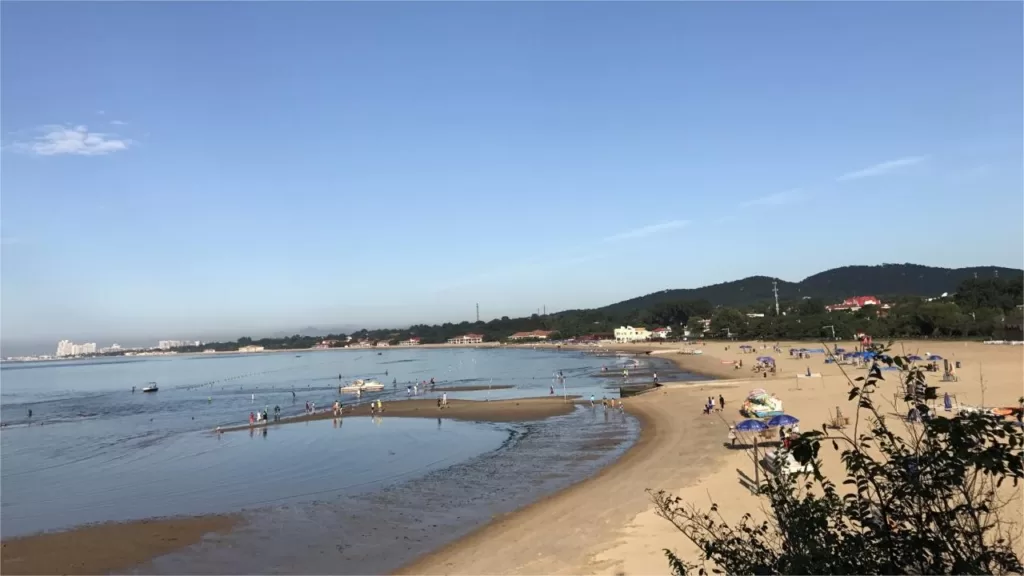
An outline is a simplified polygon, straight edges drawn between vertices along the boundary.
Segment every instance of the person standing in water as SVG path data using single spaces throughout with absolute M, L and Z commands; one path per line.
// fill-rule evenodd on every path
M 136 386 L 133 386 L 132 389 L 132 394 L 134 394 L 136 390 Z

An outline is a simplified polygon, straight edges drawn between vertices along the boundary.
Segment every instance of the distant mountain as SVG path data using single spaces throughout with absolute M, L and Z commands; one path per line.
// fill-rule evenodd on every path
M 878 297 L 915 296 L 932 297 L 946 292 L 953 293 L 961 282 L 973 277 L 984 278 L 998 277 L 1008 279 L 1024 276 L 1024 270 L 994 266 L 951 269 L 911 264 L 885 264 L 876 266 L 846 266 L 815 274 L 796 283 L 764 276 L 753 276 L 739 280 L 690 289 L 675 289 L 658 292 L 612 304 L 600 309 L 614 313 L 649 307 L 658 303 L 691 300 L 706 300 L 715 305 L 730 306 L 742 306 L 773 299 L 773 281 L 778 281 L 779 300 L 790 300 L 808 297 L 837 302 L 853 296 L 872 295 Z

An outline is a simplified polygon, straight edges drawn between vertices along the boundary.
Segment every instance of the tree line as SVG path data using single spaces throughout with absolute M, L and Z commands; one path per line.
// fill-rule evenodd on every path
M 877 339 L 900 338 L 970 338 L 1021 339 L 1023 291 L 1021 278 L 1009 279 L 991 278 L 965 280 L 952 296 L 935 300 L 913 297 L 881 298 L 888 308 L 868 306 L 856 311 L 827 311 L 825 301 L 814 298 L 780 301 L 777 314 L 774 301 L 759 301 L 736 307 L 715 306 L 706 300 L 690 300 L 667 302 L 626 310 L 608 308 L 570 311 L 516 318 L 504 317 L 488 321 L 414 325 L 404 329 L 365 329 L 349 334 L 329 334 L 325 336 L 294 335 L 282 338 L 255 339 L 244 337 L 232 342 L 220 342 L 176 349 L 182 353 L 205 350 L 230 351 L 246 345 L 257 345 L 269 350 L 310 348 L 326 340 L 333 346 L 342 347 L 362 340 L 395 344 L 416 336 L 424 344 L 443 343 L 452 338 L 470 333 L 480 334 L 488 342 L 504 341 L 513 333 L 537 330 L 553 331 L 556 338 L 571 339 L 591 335 L 609 336 L 619 326 L 671 327 L 674 339 L 680 339 L 688 329 L 691 338 L 723 339 L 812 340 L 827 338 L 851 339 L 857 333 L 866 333 Z

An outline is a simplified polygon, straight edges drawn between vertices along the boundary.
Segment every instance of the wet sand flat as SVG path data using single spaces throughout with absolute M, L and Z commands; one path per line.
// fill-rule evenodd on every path
M 431 393 L 436 392 L 465 392 L 472 391 L 495 390 L 510 389 L 515 386 L 509 385 L 497 385 L 493 386 L 477 385 L 466 385 L 464 386 L 452 386 L 436 387 L 430 391 Z
M 240 521 L 240 517 L 227 515 L 160 519 L 126 523 L 114 523 L 86 526 L 67 531 L 12 539 L 3 542 L 0 572 L 7 574 L 102 574 L 125 569 L 157 556 L 198 543 L 206 534 L 228 532 Z

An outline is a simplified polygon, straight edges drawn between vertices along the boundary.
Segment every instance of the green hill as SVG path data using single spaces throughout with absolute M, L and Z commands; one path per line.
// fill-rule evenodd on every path
M 945 292 L 952 293 L 962 281 L 976 277 L 980 279 L 998 277 L 1006 280 L 1024 276 L 1024 270 L 991 266 L 952 269 L 911 264 L 884 264 L 876 266 L 845 266 L 816 274 L 797 282 L 777 280 L 780 301 L 813 298 L 836 303 L 851 296 L 868 295 L 879 297 L 919 296 L 926 297 L 938 296 Z M 646 309 L 661 303 L 704 300 L 714 305 L 729 306 L 745 306 L 773 299 L 773 277 L 753 276 L 744 279 L 690 289 L 675 289 L 658 292 L 612 304 L 599 309 L 610 313 L 620 313 L 638 309 Z

